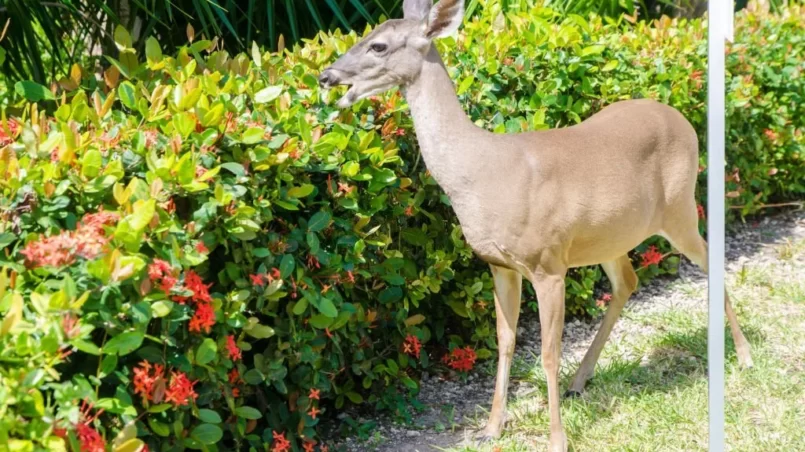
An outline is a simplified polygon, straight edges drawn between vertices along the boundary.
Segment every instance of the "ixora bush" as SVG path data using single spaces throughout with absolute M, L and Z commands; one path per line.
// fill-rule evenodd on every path
M 121 52 L 100 81 L 77 66 L 51 89 L 31 83 L 17 83 L 18 108 L 4 112 L 0 129 L 1 242 L 5 249 L 0 266 L 0 440 L 12 450 L 171 450 L 181 448 L 216 450 L 328 450 L 318 426 L 322 417 L 364 403 L 405 416 L 409 405 L 399 389 L 415 390 L 420 369 L 466 372 L 495 347 L 491 278 L 465 244 L 447 201 L 419 160 L 406 107 L 398 92 L 363 101 L 349 111 L 337 111 L 318 89 L 317 72 L 357 40 L 357 35 L 327 35 L 281 55 L 260 52 L 231 57 L 207 40 L 193 42 L 173 56 L 163 56 L 156 39 L 149 39 L 144 57 L 136 54 L 125 31 L 115 33 Z M 663 20 L 652 25 L 607 24 L 574 16 L 562 20 L 545 8 L 501 18 L 498 3 L 488 2 L 485 14 L 465 26 L 457 39 L 440 43 L 461 97 L 476 123 L 500 132 L 571 125 L 616 99 L 651 96 L 678 107 L 703 133 L 705 37 L 703 23 Z M 791 8 L 782 17 L 741 14 L 728 59 L 733 89 L 730 99 L 730 201 L 746 205 L 746 213 L 769 200 L 802 195 L 802 93 L 803 9 Z M 606 303 L 597 269 L 581 269 L 568 278 L 568 309 L 572 313 L 594 312 Z M 665 243 L 651 240 L 637 248 L 634 259 L 643 278 L 674 271 L 677 262 Z

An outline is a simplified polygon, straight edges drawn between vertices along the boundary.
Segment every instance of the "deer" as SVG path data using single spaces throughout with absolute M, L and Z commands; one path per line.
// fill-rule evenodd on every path
M 678 251 L 707 273 L 707 243 L 699 233 L 695 190 L 698 172 L 698 137 L 691 123 L 676 109 L 649 98 L 614 101 L 578 124 L 559 128 L 513 133 L 494 133 L 474 124 L 464 111 L 434 40 L 456 33 L 464 18 L 464 0 L 403 0 L 403 18 L 384 21 L 319 73 L 318 82 L 323 91 L 344 85 L 349 88 L 336 102 L 337 108 L 347 109 L 360 100 L 397 87 L 406 99 L 425 166 L 449 198 L 465 239 L 477 257 L 489 265 L 493 279 L 498 355 L 494 395 L 486 426 L 476 435 L 479 443 L 500 437 L 504 427 L 508 385 L 514 350 L 524 277 L 535 287 L 541 331 L 541 358 L 546 377 L 549 415 L 549 451 L 567 451 L 568 441 L 561 422 L 559 374 L 565 311 L 565 277 L 570 268 L 600 265 L 611 285 L 612 297 L 600 325 L 564 396 L 579 396 L 594 373 L 595 365 L 627 300 L 638 287 L 638 278 L 627 253 L 655 234 L 665 238 Z M 740 368 L 752 367 L 750 349 L 725 290 L 725 306 Z

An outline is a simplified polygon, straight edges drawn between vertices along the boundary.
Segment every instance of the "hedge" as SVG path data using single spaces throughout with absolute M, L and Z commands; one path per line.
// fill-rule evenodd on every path
M 120 28 L 115 34 L 121 50 L 101 80 L 77 66 L 51 89 L 23 81 L 15 86 L 17 108 L 2 112 L 0 163 L 2 269 L 0 279 L 0 441 L 14 450 L 124 450 L 185 448 L 215 450 L 327 450 L 319 423 L 341 410 L 369 405 L 405 416 L 421 370 L 464 373 L 494 354 L 495 340 L 491 277 L 464 242 L 448 201 L 420 161 L 405 102 L 396 92 L 360 102 L 347 112 L 335 109 L 336 91 L 323 96 L 316 83 L 317 72 L 360 38 L 356 35 L 327 34 L 279 55 L 259 50 L 231 57 L 207 40 L 194 41 L 173 56 L 162 55 L 157 39 L 149 39 L 144 57 L 129 49 L 129 35 Z M 498 132 L 559 127 L 577 122 L 617 99 L 649 96 L 678 107 L 699 130 L 704 151 L 706 43 L 703 22 L 663 19 L 653 24 L 605 23 L 600 18 L 558 17 L 546 8 L 499 17 L 499 4 L 489 1 L 483 16 L 465 25 L 457 38 L 438 43 L 466 107 L 477 124 Z M 763 203 L 804 195 L 803 138 L 803 9 L 792 7 L 781 16 L 739 15 L 736 26 L 737 42 L 729 48 L 729 203 L 751 214 Z M 607 302 L 598 268 L 583 268 L 568 277 L 568 309 L 571 314 L 597 314 Z M 642 280 L 674 271 L 678 260 L 665 243 L 653 238 L 636 249 L 634 256 Z

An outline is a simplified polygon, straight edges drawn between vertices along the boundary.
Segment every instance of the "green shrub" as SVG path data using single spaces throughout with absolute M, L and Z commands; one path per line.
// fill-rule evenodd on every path
M 116 33 L 124 49 L 102 82 L 76 68 L 56 93 L 32 83 L 17 83 L 15 90 L 30 100 L 4 112 L 0 133 L 1 242 L 5 248 L 0 275 L 0 440 L 15 450 L 55 450 L 108 443 L 116 450 L 189 448 L 279 450 L 320 440 L 319 419 L 351 405 L 369 404 L 406 415 L 406 403 L 393 389 L 416 389 L 420 369 L 463 371 L 492 355 L 495 344 L 491 277 L 464 242 L 448 202 L 420 161 L 406 108 L 398 92 L 363 101 L 349 111 L 337 111 L 316 85 L 317 71 L 358 40 L 357 35 L 326 35 L 282 55 L 259 52 L 231 57 L 202 40 L 183 48 L 173 57 L 162 56 L 157 40 L 149 40 L 144 57 L 126 48 L 126 33 Z M 516 14 L 500 29 L 496 2 L 490 2 L 484 15 L 466 26 L 458 38 L 440 44 L 465 105 L 476 123 L 499 132 L 563 126 L 577 122 L 615 100 L 637 96 L 654 97 L 678 107 L 702 133 L 705 120 L 704 59 L 706 52 L 702 22 L 662 21 L 655 25 L 604 25 L 601 19 L 555 18 L 548 9 Z M 803 195 L 801 77 L 792 76 L 801 68 L 803 10 L 794 7 L 783 17 L 741 15 L 728 62 L 738 94 L 730 94 L 730 162 L 742 176 L 728 183 L 749 213 L 768 200 Z M 568 277 L 568 310 L 573 314 L 598 312 L 600 270 L 585 267 Z M 662 242 L 652 238 L 634 252 L 641 279 L 675 271 L 677 259 Z M 764 38 L 786 62 L 764 60 L 758 48 Z

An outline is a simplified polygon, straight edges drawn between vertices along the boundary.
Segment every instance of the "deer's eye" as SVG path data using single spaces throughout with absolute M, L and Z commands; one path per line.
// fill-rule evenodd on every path
M 376 53 L 381 53 L 387 50 L 387 45 L 383 43 L 375 42 L 370 45 L 370 50 Z

